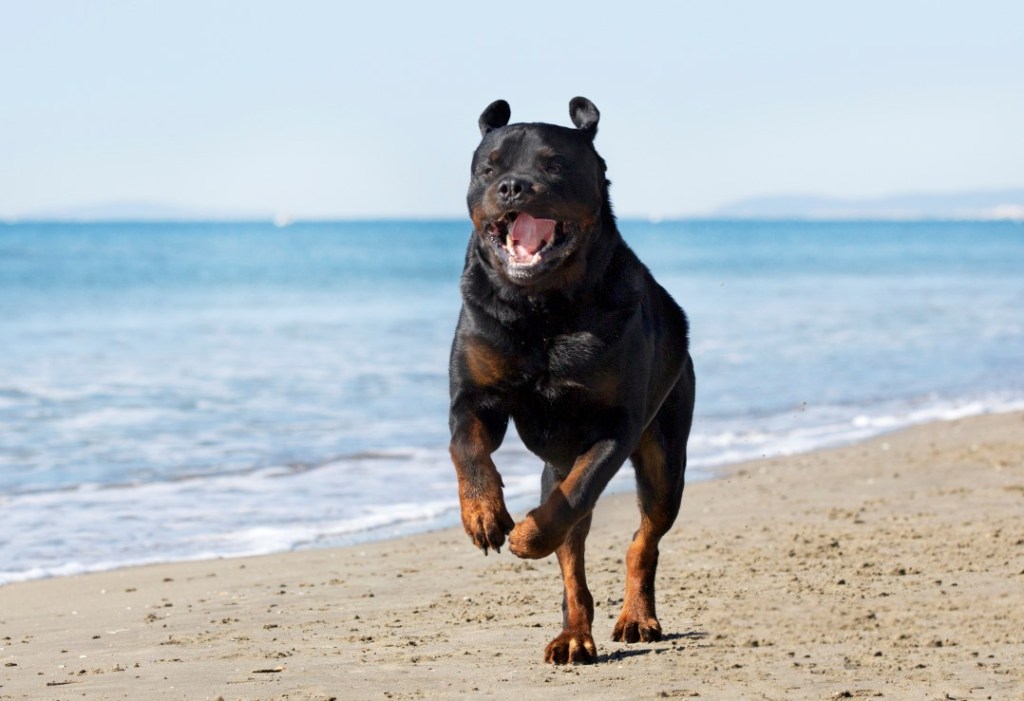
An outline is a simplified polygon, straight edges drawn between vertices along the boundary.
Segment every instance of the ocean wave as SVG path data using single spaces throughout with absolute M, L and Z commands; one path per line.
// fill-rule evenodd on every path
M 287 466 L 119 486 L 95 484 L 0 497 L 7 530 L 20 537 L 0 543 L 0 584 L 158 562 L 256 555 L 314 547 L 350 544 L 458 524 L 457 482 L 446 450 L 412 447 L 344 455 L 313 466 Z M 690 481 L 713 477 L 716 467 L 747 460 L 786 455 L 845 444 L 915 424 L 1024 409 L 1024 398 L 996 394 L 983 397 L 942 399 L 932 396 L 870 407 L 821 406 L 754 420 L 697 419 L 689 451 Z M 506 498 L 512 513 L 521 513 L 535 505 L 539 499 L 541 463 L 512 435 L 494 457 L 504 477 Z M 610 483 L 609 493 L 632 489 L 632 471 L 626 468 Z

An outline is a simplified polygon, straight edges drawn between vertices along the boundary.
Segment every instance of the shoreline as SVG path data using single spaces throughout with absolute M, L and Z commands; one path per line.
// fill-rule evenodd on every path
M 705 445 L 725 436 L 729 445 L 710 461 L 705 454 L 691 457 L 687 484 L 722 478 L 735 465 L 756 460 L 790 457 L 852 445 L 923 424 L 980 416 L 1024 411 L 1024 400 L 989 396 L 949 398 L 934 403 L 917 400 L 878 405 L 845 421 L 813 425 L 781 435 L 755 429 L 743 448 L 744 438 L 731 432 L 691 433 L 691 440 L 703 438 Z M 215 524 L 206 534 L 223 540 L 239 530 L 264 530 L 264 542 L 276 544 L 253 548 L 205 548 L 188 554 L 166 541 L 158 542 L 152 555 L 107 559 L 95 548 L 86 551 L 82 561 L 74 558 L 65 545 L 55 552 L 69 556 L 57 566 L 54 559 L 29 568 L 0 570 L 0 588 L 15 583 L 106 572 L 133 567 L 281 554 L 323 548 L 351 547 L 459 526 L 459 511 L 454 482 L 449 491 L 452 501 L 439 507 L 436 501 L 429 506 L 433 516 L 391 516 L 393 520 L 341 532 L 317 531 L 315 519 L 309 526 L 310 534 L 297 541 L 288 541 L 289 535 L 251 527 L 248 521 L 236 523 L 236 530 L 224 530 L 225 522 Z M 495 457 L 500 469 L 504 466 L 506 502 L 512 512 L 525 512 L 536 504 L 540 472 L 533 457 L 516 436 L 511 436 Z M 160 490 L 166 483 L 153 483 L 105 485 L 85 484 L 76 488 L 34 491 L 9 495 L 16 520 L 26 520 L 20 499 L 38 500 L 42 494 L 52 501 L 48 508 L 60 509 L 64 503 L 72 507 L 59 517 L 65 527 L 72 528 L 75 509 L 83 507 L 76 499 L 90 500 L 109 491 Z M 247 475 L 279 474 L 280 467 L 264 467 L 241 473 L 201 475 L 169 483 L 188 486 L 191 480 L 245 480 Z M 603 497 L 634 492 L 632 472 L 626 465 L 610 483 Z M 114 500 L 115 516 L 130 521 L 140 515 L 122 507 L 124 500 Z M 348 463 L 364 456 L 360 453 L 333 458 L 319 467 Z M 522 464 L 524 454 L 530 459 L 529 487 L 524 488 Z M 238 485 L 210 485 L 204 488 L 212 495 Z M 89 535 L 95 543 L 104 535 L 93 528 Z M 443 460 L 448 475 L 450 467 L 446 449 Z M 417 450 L 402 448 L 395 455 Z M 36 505 L 32 507 L 37 512 L 47 507 Z M 144 531 L 143 539 L 154 534 Z M 35 546 L 44 547 L 41 539 Z M 335 480 L 346 479 L 337 474 Z
M 841 447 L 719 468 L 716 478 L 688 485 L 680 519 L 662 544 L 658 605 L 666 641 L 628 645 L 607 640 L 622 597 L 624 552 L 637 521 L 633 494 L 619 492 L 600 499 L 588 545 L 588 578 L 597 605 L 594 628 L 601 662 L 591 667 L 555 667 L 542 663 L 543 646 L 559 631 L 561 587 L 554 558 L 523 562 L 506 553 L 485 558 L 473 549 L 459 527 L 355 545 L 240 558 L 178 562 L 11 583 L 0 587 L 0 699 L 67 698 L 432 698 L 578 692 L 589 698 L 654 697 L 735 698 L 904 698 L 929 693 L 957 698 L 1020 698 L 1024 670 L 1024 411 L 916 425 Z

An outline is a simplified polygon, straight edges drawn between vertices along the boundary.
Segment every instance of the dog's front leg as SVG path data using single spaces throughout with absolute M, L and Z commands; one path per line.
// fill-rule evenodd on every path
M 568 475 L 552 489 L 543 503 L 528 513 L 515 527 L 510 534 L 509 545 L 511 552 L 521 558 L 536 559 L 546 557 L 562 545 L 571 529 L 592 510 L 601 492 L 632 451 L 635 442 L 624 436 L 599 441 L 576 459 Z
M 499 552 L 514 524 L 504 502 L 502 480 L 490 455 L 501 445 L 509 418 L 492 412 L 480 412 L 463 406 L 457 401 L 453 405 L 450 421 L 452 434 L 450 453 L 457 473 L 462 522 L 466 532 L 477 546 L 487 554 L 489 548 Z

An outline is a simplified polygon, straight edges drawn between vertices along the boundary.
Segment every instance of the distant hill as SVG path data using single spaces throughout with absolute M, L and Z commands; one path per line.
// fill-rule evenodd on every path
M 1024 221 L 1024 188 L 952 193 L 925 193 L 905 194 L 869 199 L 853 199 L 808 195 L 783 195 L 748 198 L 724 206 L 704 216 L 722 219 L 897 220 L 1003 220 Z M 9 221 L 58 221 L 81 222 L 110 221 L 228 221 L 232 220 L 271 221 L 283 227 L 293 220 L 285 214 L 263 211 L 200 208 L 145 201 L 114 201 L 76 206 L 56 207 L 5 218 Z
M 863 219 L 908 220 L 920 219 L 987 220 L 1004 219 L 1024 221 L 1024 188 L 960 193 L 924 193 L 896 195 L 871 199 L 846 199 L 807 195 L 789 195 L 749 198 L 725 206 L 713 212 L 715 218 L 758 219 Z

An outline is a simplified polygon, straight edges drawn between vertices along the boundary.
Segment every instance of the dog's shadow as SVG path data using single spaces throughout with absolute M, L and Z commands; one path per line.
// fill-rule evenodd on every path
M 610 662 L 622 660 L 630 657 L 649 654 L 653 651 L 650 649 L 637 649 L 628 649 L 618 650 L 608 653 L 602 654 L 597 656 L 596 661 L 600 663 Z
M 708 632 L 698 631 L 690 631 L 683 633 L 672 633 L 664 635 L 663 634 L 662 641 L 683 640 L 703 640 L 709 636 Z
M 640 655 L 648 655 L 655 652 L 665 652 L 661 649 L 651 648 L 635 648 L 631 647 L 610 652 L 598 656 L 596 661 L 600 663 L 617 661 Z M 691 631 L 682 633 L 672 633 L 663 635 L 661 642 L 669 642 L 675 640 L 692 640 L 697 641 L 702 640 L 708 637 L 708 633 L 701 631 Z

